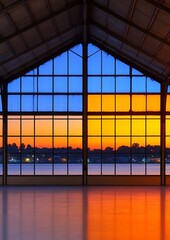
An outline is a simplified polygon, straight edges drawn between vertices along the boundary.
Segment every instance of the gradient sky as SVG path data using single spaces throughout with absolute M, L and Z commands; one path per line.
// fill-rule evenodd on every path
M 133 68 L 133 74 L 138 74 L 138 76 L 132 78 L 132 89 L 130 88 L 130 78 L 126 76 L 121 76 L 116 78 L 111 76 L 106 76 L 102 78 L 93 76 L 95 74 L 129 74 L 129 66 L 117 60 L 116 61 L 116 68 L 114 68 L 115 59 L 111 56 L 90 44 L 88 50 L 88 72 L 90 76 L 88 79 L 88 112 L 95 112 L 101 111 L 106 112 L 118 112 L 122 111 L 129 112 L 130 108 L 133 111 L 160 111 L 160 84 L 144 76 Z M 106 117 L 101 120 L 101 117 L 91 116 L 88 121 L 88 145 L 91 149 L 96 148 L 104 148 L 108 146 L 116 148 L 122 145 L 130 146 L 133 142 L 137 142 L 142 146 L 149 144 L 154 145 L 160 145 L 160 120 L 158 117 L 150 116 L 146 118 L 143 116 L 133 116 L 130 122 L 130 115 L 121 117 Z M 52 140 L 50 136 L 55 135 L 54 144 L 55 147 L 64 147 L 71 146 L 75 148 L 82 147 L 82 118 L 77 116 L 70 117 L 62 116 L 54 118 L 54 122 L 49 116 L 37 117 L 35 121 L 32 116 L 23 117 L 21 122 L 17 118 L 9 117 L 8 128 L 9 137 L 8 142 L 20 145 L 20 133 L 24 136 L 21 140 L 23 143 L 34 145 L 33 135 L 36 134 L 35 143 L 36 147 L 52 147 Z M 78 111 L 82 110 L 82 105 L 80 97 L 73 101 L 67 98 L 64 93 L 73 93 L 82 94 L 82 77 L 76 76 L 70 78 L 64 77 L 55 77 L 54 87 L 52 81 L 52 77 L 40 77 L 37 85 L 34 78 L 27 75 L 20 84 L 19 79 L 10 83 L 8 88 L 9 92 L 20 92 L 20 86 L 22 86 L 22 91 L 30 93 L 38 91 L 42 93 L 50 93 L 54 88 L 54 92 L 63 93 L 63 99 L 60 103 L 60 109 L 66 111 L 69 106 L 70 110 L 80 109 Z M 55 74 L 82 74 L 82 46 L 79 45 L 68 52 L 62 54 L 54 59 L 55 69 Z M 39 100 L 40 110 L 44 108 L 50 111 L 52 104 L 52 96 L 44 98 L 43 96 Z M 19 111 L 20 107 L 20 97 L 12 95 L 9 104 L 9 110 L 15 109 Z M 52 60 L 39 67 L 39 74 L 52 74 Z M 22 104 L 23 105 L 31 111 L 30 102 L 33 106 L 33 95 L 27 96 L 26 94 Z M 133 91 L 132 97 L 129 94 L 131 90 Z M 170 134 L 169 127 L 166 133 Z M 69 64 L 67 68 L 68 58 L 69 55 Z M 101 136 L 103 136 L 102 145 L 101 142 Z M 68 106 L 68 100 L 71 105 Z M 133 135 L 130 141 L 130 135 Z M 145 135 L 148 136 L 145 141 Z M 36 69 L 32 72 L 36 73 Z M 144 93 L 148 93 L 147 97 Z M 118 137 L 114 138 L 115 134 Z

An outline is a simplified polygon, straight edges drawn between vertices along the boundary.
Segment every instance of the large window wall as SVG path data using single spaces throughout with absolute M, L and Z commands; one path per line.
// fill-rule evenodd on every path
M 104 175 L 160 175 L 160 84 L 145 76 L 139 72 L 109 55 L 103 51 L 89 44 L 88 59 L 88 146 L 88 170 L 89 174 Z
M 41 176 L 45 175 L 60 176 L 94 176 L 160 176 L 161 168 L 161 108 L 161 89 L 160 84 L 131 67 L 103 51 L 92 44 L 88 44 L 87 61 L 87 80 L 83 74 L 83 64 L 82 45 L 78 45 L 13 81 L 8 84 L 7 117 L 8 128 L 7 137 L 7 159 L 8 163 L 7 172 L 8 176 L 32 176 L 36 175 Z M 169 174 L 168 166 L 169 152 L 168 147 L 166 150 L 166 160 L 167 164 L 166 173 Z M 167 126 L 166 139 L 168 144 L 170 137 L 170 133 Z M 87 88 L 84 88 L 83 79 L 87 81 Z M 170 121 L 168 114 L 166 121 L 168 126 Z M 87 131 L 83 128 L 87 124 Z M 86 150 L 82 146 L 87 146 Z
M 51 60 L 12 82 L 8 86 L 8 149 L 8 175 L 82 175 L 82 99 L 82 45 L 69 50 L 57 57 Z

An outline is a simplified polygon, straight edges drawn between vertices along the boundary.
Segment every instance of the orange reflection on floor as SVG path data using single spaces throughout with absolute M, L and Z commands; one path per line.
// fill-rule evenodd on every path
M 136 187 L 131 188 L 119 187 L 115 187 L 113 188 L 104 188 L 101 193 L 101 189 L 91 191 L 88 195 L 88 211 L 87 230 L 88 240 L 103 239 L 126 240 L 124 239 L 135 240 L 142 240 L 146 239 L 151 240 L 157 240 L 170 239 L 169 231 L 167 225 L 165 230 L 164 220 L 166 223 L 170 223 L 170 215 L 167 214 L 165 201 L 164 193 L 157 188 L 153 187 L 146 188 Z M 169 194 L 168 201 L 166 201 L 169 205 L 170 197 L 170 192 Z

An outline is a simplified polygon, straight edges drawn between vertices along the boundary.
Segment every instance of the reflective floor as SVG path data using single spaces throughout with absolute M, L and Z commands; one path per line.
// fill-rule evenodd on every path
M 0 187 L 0 239 L 5 240 L 67 240 L 111 240 L 158 240 L 170 239 L 170 187 L 4 187 Z

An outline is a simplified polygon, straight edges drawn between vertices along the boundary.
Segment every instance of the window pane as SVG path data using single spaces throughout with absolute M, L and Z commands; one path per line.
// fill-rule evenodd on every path
M 116 95 L 116 111 L 130 111 L 130 95 Z
M 75 93 L 73 92 L 77 93 L 75 92 L 80 92 L 81 94 L 82 90 L 82 77 L 69 77 L 69 92 Z
M 67 74 L 67 52 L 65 52 L 63 53 L 54 59 L 54 74 Z
M 59 92 L 63 92 L 63 93 L 67 92 L 67 77 L 54 77 L 54 92 L 57 92 L 55 93 Z
M 92 119 L 88 120 L 88 135 L 101 135 L 101 120 L 99 119 Z
M 126 64 L 122 62 L 117 59 L 116 60 L 116 74 L 129 74 L 130 72 L 130 67 Z
M 70 51 L 69 52 L 69 74 L 76 74 L 74 75 L 82 74 L 82 58 L 74 53 Z
M 147 95 L 147 111 L 160 111 L 160 95 Z
M 132 95 L 132 111 L 146 111 L 146 96 L 144 95 Z
M 132 92 L 146 92 L 146 77 L 132 77 Z
M 20 95 L 8 95 L 8 111 L 20 111 Z
M 94 112 L 99 111 L 101 111 L 101 95 L 89 95 L 88 98 L 88 110 L 89 112 L 94 111 Z
M 8 135 L 20 135 L 20 119 L 8 119 Z
M 94 55 L 93 55 L 88 58 L 88 74 L 101 74 L 101 51 L 96 52 Z
M 8 84 L 8 92 L 13 92 L 17 93 L 20 92 L 20 78 L 18 78 L 14 80 Z
M 38 111 L 52 111 L 52 96 L 48 96 L 44 95 L 40 96 L 39 94 L 38 99 Z
M 92 92 L 97 93 L 101 92 L 101 77 L 88 77 L 88 92 Z
M 145 133 L 145 119 L 139 119 L 134 117 L 134 119 L 132 119 L 132 134 L 133 136 L 135 135 L 139 135 L 137 136 L 143 135 L 144 137 Z
M 40 77 L 38 77 L 38 92 L 49 92 L 47 93 L 52 92 L 52 77 L 48 77 L 42 76 Z
M 115 61 L 114 57 L 113 57 L 105 52 L 103 50 L 102 52 L 102 74 L 115 74 Z
M 37 92 L 37 77 L 31 76 L 27 77 L 29 76 L 23 76 L 22 79 L 22 92 L 24 93 L 26 92 L 33 93 Z
M 82 120 L 78 119 L 70 119 L 69 121 L 69 125 L 68 127 L 69 131 L 69 135 L 76 135 L 74 136 L 78 135 L 82 135 Z
M 147 92 L 159 93 L 160 91 L 160 83 L 157 82 L 148 77 L 147 78 Z
M 35 122 L 35 135 L 51 135 L 52 133 L 52 120 L 50 119 L 51 120 L 45 119 L 36 119 Z
M 21 95 L 21 103 L 22 111 L 31 111 L 29 112 L 33 111 L 36 111 L 37 109 L 37 96 L 35 95 Z
M 54 111 L 67 111 L 67 96 L 66 95 L 62 95 L 56 96 L 55 94 L 54 99 Z
M 39 74 L 42 75 L 44 75 L 42 74 L 46 75 L 54 73 L 52 71 L 52 66 L 53 60 L 51 60 L 45 63 L 40 65 L 39 68 Z
M 111 119 L 102 119 L 102 135 L 108 135 L 106 136 L 113 135 L 115 134 L 115 120 Z
M 111 93 L 115 92 L 115 77 L 102 77 L 102 92 L 104 93 L 108 93 L 106 92 Z
M 113 111 L 111 112 L 115 111 L 115 95 L 102 95 L 102 111 Z
M 69 96 L 69 111 L 82 111 L 82 96 L 76 95 L 73 95 Z
M 125 93 L 130 92 L 130 77 L 116 77 L 116 92 Z

